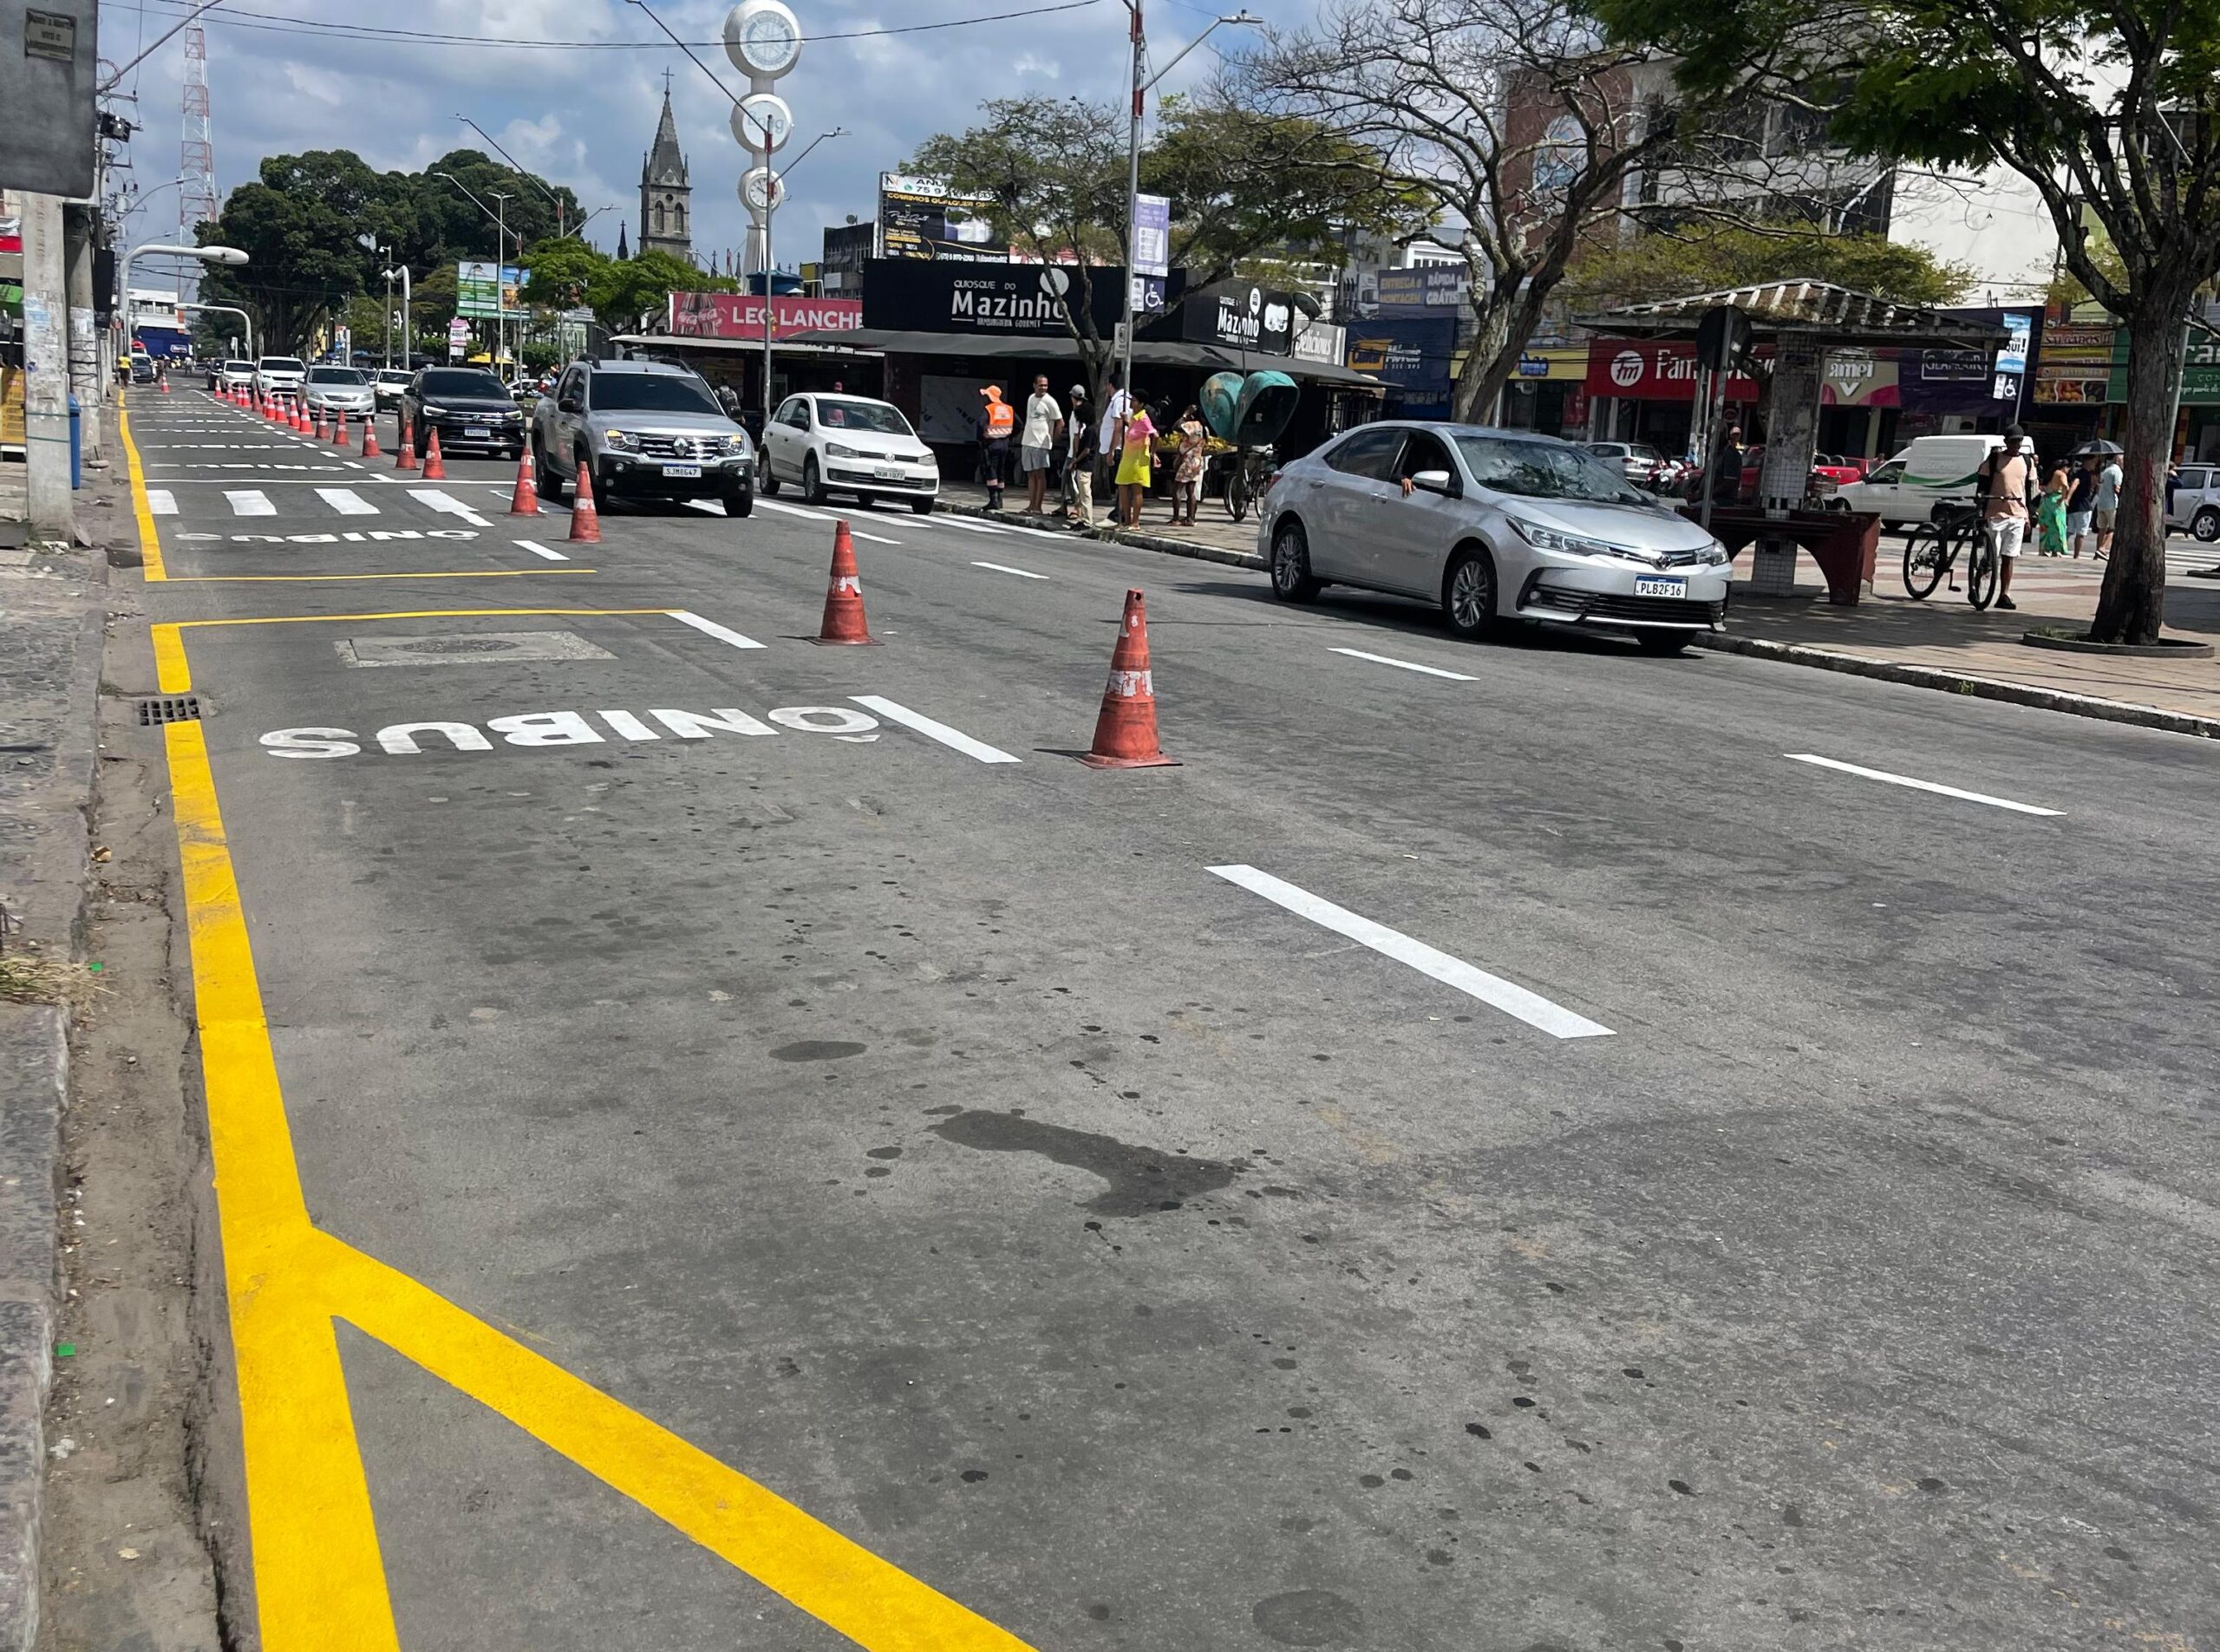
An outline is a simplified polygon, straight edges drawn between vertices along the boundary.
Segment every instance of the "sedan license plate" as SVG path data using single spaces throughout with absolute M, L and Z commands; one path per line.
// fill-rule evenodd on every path
M 689 464 L 666 464 L 662 467 L 662 475 L 669 478 L 699 478 L 702 473 L 700 466 Z
M 1687 580 L 1682 577 L 1637 577 L 1635 585 L 1635 593 L 1637 597 L 1681 598 L 1687 596 Z
M 490 427 L 466 427 L 465 438 L 480 440 L 489 439 L 491 434 Z

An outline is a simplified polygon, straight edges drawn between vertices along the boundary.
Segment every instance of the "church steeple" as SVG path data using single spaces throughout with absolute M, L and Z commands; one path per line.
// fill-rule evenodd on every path
M 643 157 L 641 181 L 641 233 L 638 244 L 640 251 L 660 250 L 691 263 L 690 188 L 686 160 L 679 148 L 670 91 L 670 73 L 666 69 L 664 96 L 652 147 Z

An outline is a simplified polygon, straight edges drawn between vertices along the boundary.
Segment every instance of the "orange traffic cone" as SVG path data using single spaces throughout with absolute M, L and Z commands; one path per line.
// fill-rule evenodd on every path
M 376 439 L 375 413 L 365 421 L 361 453 L 363 458 L 382 457 L 382 454 Z
M 317 409 L 313 417 L 313 426 L 311 433 L 314 439 L 320 441 L 326 438 L 326 417 L 323 410 Z
M 1130 767 L 1179 765 L 1160 750 L 1157 728 L 1143 592 L 1130 589 L 1091 750 L 1079 760 L 1095 767 Z
M 343 408 L 337 413 L 336 429 L 332 438 L 333 445 L 343 448 L 349 446 L 346 416 Z
M 540 513 L 536 487 L 536 473 L 532 446 L 526 442 L 520 450 L 519 464 L 508 513 L 513 516 L 538 516 Z
M 435 427 L 429 431 L 428 446 L 422 467 L 422 479 L 428 480 L 442 480 L 447 479 Z
M 172 393 L 170 385 L 166 371 L 160 379 L 160 394 L 166 395 Z
M 849 526 L 844 519 L 836 522 L 829 585 L 821 622 L 820 635 L 809 640 L 819 644 L 878 645 L 878 641 L 868 634 L 865 614 Z
M 413 424 L 404 412 L 400 417 L 400 431 L 395 469 L 401 471 L 414 471 L 419 467 L 415 454 Z
M 310 434 L 310 428 L 304 408 L 298 401 L 289 403 L 289 425 L 297 434 Z
M 598 542 L 601 539 L 597 513 L 594 500 L 590 463 L 581 463 L 578 467 L 568 539 L 574 542 Z

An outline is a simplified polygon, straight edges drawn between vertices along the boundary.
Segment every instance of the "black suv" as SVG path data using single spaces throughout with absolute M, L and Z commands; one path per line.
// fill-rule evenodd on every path
M 421 460 L 428 448 L 432 430 L 437 431 L 443 454 L 474 448 L 513 460 L 520 456 L 526 440 L 526 421 L 505 385 L 492 372 L 479 368 L 447 366 L 422 368 L 402 394 L 399 413 L 412 428 L 415 452 Z

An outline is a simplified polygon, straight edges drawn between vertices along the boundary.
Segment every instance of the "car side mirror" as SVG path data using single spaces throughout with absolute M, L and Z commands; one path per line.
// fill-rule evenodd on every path
M 582 406 L 580 399 L 574 395 L 559 398 L 557 404 L 559 411 L 565 413 L 576 413 L 581 411 Z
M 1446 498 L 1459 497 L 1459 490 L 1450 472 L 1445 469 L 1428 469 L 1414 473 L 1410 479 L 1415 490 L 1428 492 Z

